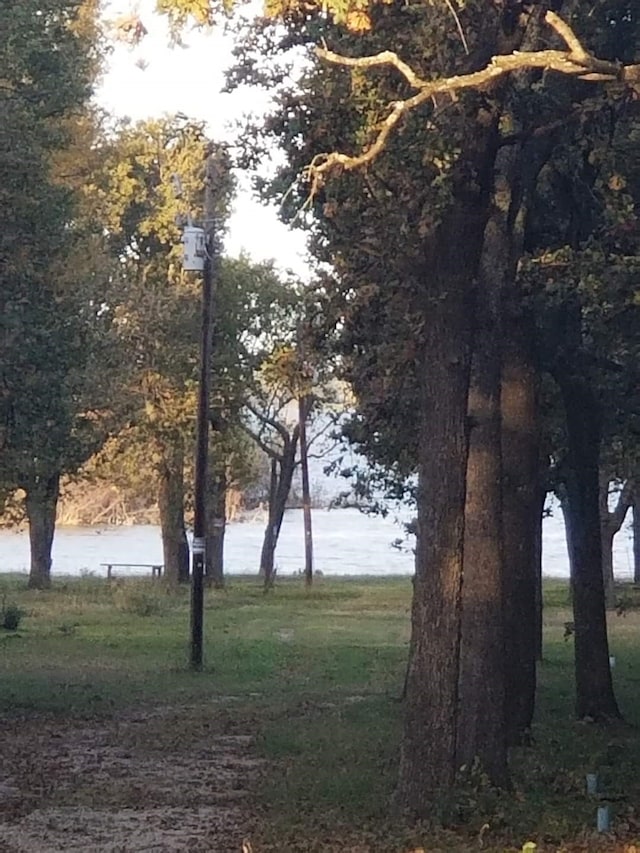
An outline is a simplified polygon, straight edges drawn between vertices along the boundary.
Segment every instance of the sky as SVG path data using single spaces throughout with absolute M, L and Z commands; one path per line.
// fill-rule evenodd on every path
M 224 82 L 224 71 L 232 62 L 232 40 L 219 29 L 208 32 L 190 31 L 184 34 L 184 47 L 172 46 L 165 20 L 153 13 L 154 0 L 112 0 L 106 4 L 105 19 L 116 22 L 123 15 L 137 14 L 148 32 L 138 46 L 117 43 L 107 62 L 106 72 L 96 94 L 97 102 L 113 115 L 138 120 L 179 112 L 193 119 L 205 121 L 211 136 L 216 140 L 234 142 L 234 124 L 247 113 L 262 113 L 268 108 L 269 98 L 265 92 L 247 88 L 230 94 L 221 92 Z M 252 197 L 248 176 L 239 174 L 239 193 L 229 224 L 229 233 L 225 242 L 226 255 L 236 256 L 243 250 L 256 260 L 275 259 L 279 267 L 304 275 L 309 268 L 304 256 L 304 237 L 300 231 L 292 231 L 278 221 L 275 211 Z

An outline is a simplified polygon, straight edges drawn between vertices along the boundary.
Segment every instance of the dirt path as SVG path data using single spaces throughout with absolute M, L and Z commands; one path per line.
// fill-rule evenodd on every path
M 261 771 L 261 761 L 254 756 L 252 737 L 236 732 L 232 715 L 218 707 L 192 706 L 184 708 L 157 708 L 134 714 L 122 714 L 108 720 L 79 721 L 44 718 L 0 720 L 0 853 L 160 853 L 240 853 L 244 839 L 250 838 L 255 814 L 253 790 Z

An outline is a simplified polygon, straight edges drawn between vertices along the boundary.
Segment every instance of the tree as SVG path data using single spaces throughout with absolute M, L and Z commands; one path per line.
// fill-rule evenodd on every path
M 352 351 L 356 377 L 370 386 L 397 393 L 396 369 L 416 375 L 421 416 L 418 422 L 419 516 L 418 551 L 400 800 L 412 810 L 425 811 L 429 788 L 450 784 L 456 771 L 456 699 L 465 687 L 456 662 L 464 619 L 464 596 L 481 592 L 475 583 L 464 591 L 462 555 L 463 529 L 462 516 L 467 472 L 466 391 L 472 336 L 469 319 L 483 252 L 488 250 L 486 223 L 505 186 L 495 179 L 495 150 L 554 133 L 560 127 L 558 105 L 571 106 L 574 88 L 558 80 L 550 98 L 522 90 L 514 123 L 504 108 L 501 88 L 475 100 L 473 95 L 456 104 L 457 127 L 440 117 L 431 99 L 498 80 L 516 69 L 553 68 L 565 75 L 633 82 L 639 74 L 636 65 L 621 70 L 609 59 L 601 61 L 588 54 L 559 19 L 547 17 L 569 46 L 565 51 L 510 53 L 523 37 L 522 22 L 506 15 L 493 17 L 477 4 L 467 4 L 459 22 L 466 39 L 457 52 L 438 28 L 446 29 L 444 20 L 414 21 L 410 32 L 396 21 L 393 8 L 367 7 L 360 19 L 362 35 L 356 39 L 294 7 L 287 8 L 289 28 L 284 44 L 317 40 L 320 32 L 338 48 L 317 51 L 322 59 L 352 69 L 350 79 L 313 66 L 302 79 L 303 92 L 285 96 L 285 106 L 266 127 L 283 142 L 291 165 L 279 184 L 286 187 L 307 162 L 312 194 L 305 207 L 314 209 L 314 248 L 320 258 L 334 263 L 348 310 L 338 316 L 350 334 L 357 321 L 397 302 L 401 309 L 390 314 L 398 325 L 384 327 L 383 335 L 362 336 Z M 528 440 L 528 493 L 539 503 L 535 441 Z M 472 749 L 475 754 L 505 754 L 481 732 Z M 578 654 L 579 708 L 586 696 L 582 676 L 593 658 Z M 587 642 L 597 656 L 598 670 L 606 652 L 606 632 Z M 425 120 L 431 135 L 422 138 L 408 119 L 412 113 Z M 395 355 L 406 340 L 417 344 L 410 358 Z M 451 255 L 464 238 L 468 252 L 464 261 Z M 476 643 L 484 633 L 476 626 L 462 642 Z M 309 187 L 287 195 L 299 206 Z M 432 174 L 447 188 L 440 196 L 433 191 Z M 538 159 L 538 173 L 554 147 L 551 143 Z M 403 60 L 397 54 L 376 48 L 401 45 Z M 589 610 L 588 597 L 577 607 L 583 619 Z M 352 180 L 356 169 L 367 169 L 363 182 Z M 449 74 L 456 63 L 470 73 Z M 528 594 L 529 613 L 535 613 L 534 595 Z M 494 665 L 490 676 L 499 685 L 500 674 Z M 603 710 L 613 694 L 602 691 Z M 591 611 L 601 629 L 605 616 Z M 420 70 L 437 67 L 436 79 Z M 371 407 L 381 410 L 379 390 Z M 517 219 L 521 207 L 516 203 L 510 212 Z M 372 69 L 376 74 L 374 85 L 365 74 Z M 585 97 L 573 100 L 578 113 Z M 429 275 L 426 289 L 418 273 Z M 262 66 L 262 79 L 274 82 Z M 431 625 L 437 625 L 440 636 L 432 636 Z M 370 49 L 371 57 L 353 57 Z M 624 14 L 614 24 L 624 26 Z M 392 105 L 382 110 L 381 99 Z M 374 361 L 384 351 L 385 361 Z M 340 181 L 329 179 L 339 171 Z
M 297 453 L 302 421 L 306 422 L 310 408 L 307 395 L 299 397 L 299 407 L 296 395 L 296 382 L 299 365 L 296 351 L 291 345 L 283 344 L 274 349 L 262 364 L 251 397 L 244 402 L 250 419 L 244 426 L 247 433 L 267 456 L 270 462 L 268 517 L 260 559 L 260 574 L 264 579 L 265 589 L 269 589 L 273 584 L 275 577 L 275 552 L 296 466 Z
M 459 765 L 460 695 L 470 696 L 476 715 L 487 712 L 466 676 L 464 644 L 476 642 L 480 658 L 489 624 L 478 624 L 463 637 L 469 606 L 481 591 L 473 585 L 465 589 L 463 558 L 465 493 L 468 470 L 467 407 L 478 280 L 492 207 L 503 189 L 494 172 L 497 150 L 537 134 L 543 135 L 566 124 L 567 106 L 580 116 L 587 115 L 582 94 L 566 80 L 554 87 L 555 104 L 535 89 L 520 98 L 523 112 L 539 116 L 512 129 L 503 110 L 504 89 L 496 86 L 477 95 L 468 91 L 494 84 L 520 69 L 552 69 L 569 78 L 636 85 L 640 68 L 589 54 L 568 27 L 554 15 L 546 17 L 565 41 L 565 49 L 515 52 L 530 22 L 534 28 L 545 8 L 536 8 L 529 19 L 522 4 L 468 3 L 452 22 L 451 8 L 430 9 L 427 22 L 421 9 L 400 13 L 395 6 L 328 4 L 314 16 L 314 5 L 274 4 L 272 11 L 283 16 L 289 28 L 282 43 L 307 45 L 323 35 L 335 50 L 323 48 L 316 55 L 353 71 L 341 78 L 315 66 L 305 69 L 301 93 L 285 93 L 282 109 L 267 128 L 283 141 L 290 163 L 281 178 L 284 187 L 302 170 L 311 183 L 287 199 L 314 212 L 314 248 L 321 259 L 333 262 L 353 314 L 339 321 L 348 328 L 358 310 L 366 315 L 378 287 L 392 291 L 401 309 L 392 316 L 408 331 L 387 349 L 398 353 L 398 343 L 411 342 L 411 357 L 374 364 L 385 343 L 381 334 L 366 340 L 354 357 L 362 374 L 382 384 L 401 365 L 415 376 L 417 388 L 418 545 L 405 726 L 398 801 L 412 812 L 426 813 L 431 790 L 451 785 Z M 567 363 L 560 382 L 568 419 L 568 468 L 574 473 L 573 504 L 581 513 L 576 621 L 582 622 L 575 648 L 579 714 L 594 710 L 599 717 L 615 716 L 616 708 L 610 683 L 602 680 L 607 651 L 601 565 L 595 574 L 594 552 L 600 561 L 598 520 L 593 518 L 593 461 L 599 444 L 598 429 L 578 423 L 575 394 L 584 392 L 575 361 Z M 635 24 L 627 4 L 619 3 L 612 11 L 599 4 L 597 22 L 610 48 L 620 32 Z M 504 765 L 499 728 L 476 730 L 476 742 L 464 747 L 464 754 L 498 754 L 497 768 Z M 356 38 L 334 26 L 325 12 L 361 35 Z M 459 96 L 451 111 L 437 109 L 452 92 Z M 501 676 L 494 665 L 489 678 L 498 687 Z M 352 179 L 357 169 L 367 169 L 363 181 Z M 260 68 L 261 79 L 273 82 L 268 70 Z M 498 688 L 493 712 L 501 714 Z M 461 259 L 458 246 L 464 241 L 468 253 Z M 494 429 L 490 452 L 498 453 Z M 589 533 L 588 522 L 595 522 L 596 533 Z M 581 475 L 577 463 L 589 461 Z M 491 602 L 499 600 L 493 585 Z M 600 680 L 600 700 L 594 689 Z
M 254 471 L 255 459 L 247 448 L 248 432 L 255 436 L 246 418 L 246 404 L 255 405 L 265 401 L 261 396 L 264 389 L 258 378 L 265 359 L 291 331 L 292 312 L 299 295 L 293 285 L 279 276 L 271 263 L 253 264 L 245 257 L 223 261 L 217 292 L 214 319 L 212 370 L 213 377 L 211 417 L 213 447 L 223 451 L 213 454 L 213 472 L 210 501 L 212 523 L 208 575 L 215 586 L 223 583 L 224 510 L 226 489 L 235 480 L 246 480 L 248 469 Z M 277 443 L 268 441 L 269 450 L 277 453 Z M 261 433 L 257 447 L 263 449 Z
M 29 2 L 1 9 L 7 27 L 0 55 L 1 171 L 0 209 L 5 226 L 0 237 L 0 271 L 2 299 L 2 449 L 0 475 L 4 490 L 23 488 L 31 538 L 30 585 L 42 587 L 50 584 L 51 553 L 60 476 L 75 470 L 105 438 L 109 428 L 109 405 L 99 393 L 105 389 L 97 364 L 109 362 L 110 317 L 102 310 L 101 298 L 108 288 L 110 272 L 101 235 L 89 216 L 90 205 L 81 188 L 91 168 L 94 122 L 87 105 L 97 68 L 96 3 L 49 0 L 44 3 Z
M 603 573 L 607 603 L 609 610 L 615 606 L 615 597 L 613 559 L 613 539 L 622 526 L 633 501 L 633 484 L 629 479 L 623 484 L 612 490 L 616 497 L 615 504 L 611 511 L 609 507 L 610 483 L 608 476 L 603 478 L 601 473 L 600 488 L 600 517 Z
M 577 715 L 604 720 L 617 717 L 619 713 L 611 685 L 607 650 L 600 516 L 599 477 L 603 442 L 620 430 L 619 420 L 630 420 L 629 389 L 635 387 L 635 347 L 633 289 L 635 261 L 629 251 L 628 237 L 620 241 L 619 222 L 629 205 L 610 170 L 619 158 L 618 145 L 625 147 L 630 128 L 623 121 L 612 134 L 609 119 L 599 112 L 594 116 L 583 101 L 582 106 L 591 120 L 575 130 L 582 144 L 556 148 L 542 178 L 531 234 L 534 263 L 539 269 L 536 288 L 541 305 L 539 315 L 542 352 L 560 393 L 566 418 L 565 453 L 557 462 L 557 476 L 561 480 L 571 559 L 576 651 Z M 555 210 L 553 221 L 541 208 L 551 200 Z M 610 109 L 617 116 L 617 97 L 614 92 Z M 579 169 L 574 178 L 568 178 L 574 165 Z M 536 244 L 542 230 L 544 249 Z
M 166 575 L 172 582 L 185 582 L 189 576 L 189 553 L 185 525 L 185 461 L 193 431 L 195 400 L 200 282 L 196 276 L 183 273 L 181 266 L 181 233 L 176 219 L 189 213 L 195 217 L 201 212 L 204 158 L 210 144 L 199 125 L 175 117 L 123 127 L 103 142 L 104 168 L 94 187 L 101 200 L 103 222 L 109 234 L 111 249 L 121 266 L 121 288 L 112 306 L 122 344 L 131 356 L 137 405 L 131 416 L 137 426 L 122 436 L 138 446 L 132 449 L 132 461 L 142 454 L 152 465 L 157 483 Z M 224 223 L 232 189 L 226 154 L 220 149 L 221 179 L 217 188 L 217 214 Z

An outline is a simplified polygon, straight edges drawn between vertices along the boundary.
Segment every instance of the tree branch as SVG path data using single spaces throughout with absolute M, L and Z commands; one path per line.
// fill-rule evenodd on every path
M 258 446 L 268 457 L 277 461 L 282 461 L 282 454 L 279 453 L 272 447 L 265 442 L 260 435 L 253 430 L 240 418 L 239 423 L 240 427 Z
M 551 26 L 566 43 L 572 56 L 578 61 L 584 61 L 589 59 L 589 55 L 580 42 L 568 24 L 552 11 L 547 11 L 545 18 L 546 22 Z
M 244 404 L 249 411 L 256 416 L 261 423 L 271 426 L 276 431 L 277 431 L 285 443 L 291 441 L 289 433 L 286 428 L 280 423 L 259 410 L 251 403 L 245 400 Z
M 617 501 L 613 512 L 608 513 L 608 522 L 615 532 L 619 531 L 625 519 L 627 512 L 633 501 L 633 484 L 631 480 L 627 480 L 618 495 Z
M 424 80 L 393 52 L 387 51 L 371 56 L 358 58 L 341 56 L 325 48 L 316 48 L 316 55 L 327 62 L 351 68 L 393 67 L 400 73 L 411 87 L 418 90 L 416 94 L 404 100 L 392 102 L 389 112 L 372 144 L 358 155 L 350 155 L 339 152 L 317 154 L 303 173 L 303 178 L 311 183 L 311 199 L 315 195 L 331 172 L 355 170 L 373 161 L 385 147 L 391 133 L 402 117 L 439 94 L 450 94 L 469 89 L 482 89 L 513 72 L 538 68 L 593 82 L 605 82 L 640 83 L 640 65 L 626 66 L 596 58 L 586 51 L 569 25 L 552 12 L 547 12 L 545 20 L 566 43 L 568 50 L 563 51 L 554 49 L 498 55 L 493 57 L 485 68 L 478 71 L 436 80 Z

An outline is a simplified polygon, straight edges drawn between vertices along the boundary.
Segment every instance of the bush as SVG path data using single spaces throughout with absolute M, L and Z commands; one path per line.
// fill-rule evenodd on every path
M 3 602 L 2 610 L 0 613 L 2 628 L 7 631 L 16 631 L 25 613 L 17 605 L 13 604 L 5 605 Z
M 116 608 L 123 612 L 143 617 L 162 615 L 168 611 L 170 603 L 164 589 L 151 586 L 150 582 L 139 581 L 121 583 L 115 590 L 113 598 Z

